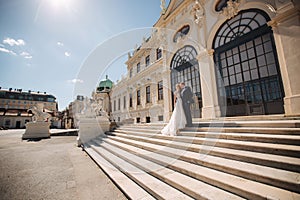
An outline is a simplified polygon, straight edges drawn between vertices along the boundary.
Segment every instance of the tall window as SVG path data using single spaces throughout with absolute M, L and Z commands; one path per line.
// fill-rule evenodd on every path
M 132 94 L 129 94 L 129 107 L 133 107 L 133 103 Z
M 146 67 L 150 65 L 150 55 L 148 55 L 147 57 L 146 55 L 145 62 Z
M 150 86 L 147 86 L 146 89 L 146 103 L 150 103 L 151 101 L 151 95 Z
M 10 126 L 11 121 L 10 120 L 6 120 L 5 122 L 5 126 Z
M 163 100 L 163 81 L 159 81 L 158 84 L 158 100 Z
M 132 77 L 133 73 L 133 69 L 131 67 L 130 72 L 130 79 Z
M 219 84 L 219 97 L 225 99 L 221 91 L 224 86 L 226 93 L 226 102 L 223 103 L 226 108 L 226 116 L 250 115 L 257 114 L 276 114 L 284 112 L 283 105 L 283 100 L 284 94 L 273 36 L 272 29 L 266 24 L 270 19 L 266 13 L 256 9 L 249 10 L 240 12 L 240 14 L 224 23 L 217 32 L 214 42 L 215 55 L 215 59 L 217 70 L 221 73 L 216 77 L 220 80 L 218 82 L 223 84 Z
M 126 96 L 124 96 L 123 101 L 123 107 L 125 110 L 126 106 Z
M 141 105 L 141 101 L 140 90 L 137 90 L 137 105 Z
M 199 117 L 201 115 L 198 112 L 200 112 L 202 105 L 201 85 L 199 67 L 197 59 L 197 53 L 194 47 L 187 45 L 177 51 L 174 56 L 171 63 L 171 88 L 173 92 L 176 91 L 176 83 L 184 82 L 187 86 L 190 86 L 193 92 L 197 98 L 197 108 L 195 107 L 197 114 L 195 114 L 195 117 Z
M 137 66 L 137 73 L 141 72 L 140 71 L 140 63 L 138 63 Z
M 156 48 L 156 52 L 157 60 L 161 58 L 162 56 L 162 51 L 159 47 L 157 50 Z
M 119 97 L 118 102 L 118 110 L 122 109 L 121 108 L 121 99 Z
M 114 100 L 114 111 L 116 111 L 116 100 Z

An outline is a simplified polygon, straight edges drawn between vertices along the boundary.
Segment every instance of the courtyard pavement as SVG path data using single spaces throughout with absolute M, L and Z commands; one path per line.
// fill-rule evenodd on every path
M 32 200 L 41 199 L 46 200 L 59 199 L 63 200 L 100 199 L 127 199 L 124 195 L 98 167 L 85 152 L 76 146 L 76 136 L 59 136 L 35 142 L 22 141 L 21 137 L 25 130 L 5 130 L 0 132 L 0 200 L 21 199 Z

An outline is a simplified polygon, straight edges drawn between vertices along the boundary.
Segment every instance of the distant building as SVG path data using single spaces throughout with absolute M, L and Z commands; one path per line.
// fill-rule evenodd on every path
M 11 128 L 25 128 L 25 123 L 32 121 L 32 113 L 28 112 L 28 109 L 39 103 L 43 103 L 44 107 L 44 111 L 52 115 L 52 117 L 55 117 L 57 113 L 57 108 L 58 106 L 56 101 L 56 97 L 50 94 L 43 92 L 24 91 L 21 89 L 4 89 L 0 88 L 0 127 Z M 53 126 L 55 119 L 51 121 Z
M 75 119 L 76 115 L 76 113 L 80 113 L 84 108 L 84 96 L 80 95 L 77 95 L 76 99 L 72 102 L 69 104 L 68 108 L 64 111 L 62 112 L 64 113 L 63 120 L 63 127 L 67 129 L 74 128 L 78 128 L 78 125 Z
M 99 85 L 96 90 L 92 94 L 92 100 L 96 102 L 101 108 L 101 110 L 105 112 L 110 116 L 111 112 L 111 104 L 110 93 L 113 86 L 114 85 L 112 81 L 106 75 L 106 78 L 100 81 Z

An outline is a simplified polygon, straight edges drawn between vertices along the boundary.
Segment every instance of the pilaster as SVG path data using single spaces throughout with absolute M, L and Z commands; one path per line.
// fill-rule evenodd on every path
M 163 92 L 164 110 L 164 122 L 168 122 L 171 116 L 172 112 L 172 96 L 171 88 L 170 73 L 171 73 L 170 69 L 165 69 L 162 74 L 163 82 Z
M 212 119 L 220 117 L 221 115 L 220 109 L 218 101 L 218 96 L 216 80 L 214 64 L 213 56 L 214 50 L 206 50 L 204 51 L 199 53 L 197 57 L 199 65 L 200 77 L 201 84 L 202 100 L 202 118 L 205 119 Z
M 291 2 L 287 2 L 286 6 L 282 5 L 277 10 L 277 14 L 268 24 L 273 30 L 281 73 L 285 95 L 284 102 L 285 116 L 300 116 L 300 83 L 299 74 L 300 53 L 299 49 L 300 43 L 300 19 L 299 11 Z

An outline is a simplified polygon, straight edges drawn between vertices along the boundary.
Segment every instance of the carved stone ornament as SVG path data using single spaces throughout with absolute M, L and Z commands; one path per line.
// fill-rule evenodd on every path
M 195 0 L 195 2 L 192 8 L 192 13 L 194 17 L 194 22 L 200 26 L 200 28 L 203 24 L 205 15 L 204 3 L 204 0 L 201 0 L 200 2 L 197 0 Z
M 161 14 L 164 15 L 166 12 L 166 1 L 165 0 L 161 0 L 161 5 L 160 6 L 161 10 Z
M 167 39 L 166 30 L 162 29 L 158 29 L 158 35 L 157 33 L 158 39 L 159 44 L 160 42 L 160 48 L 164 49 L 165 48 L 166 48 L 167 43 Z
M 224 15 L 228 18 L 226 19 L 230 19 L 232 18 L 238 14 L 238 8 L 240 4 L 241 3 L 237 0 L 235 1 L 231 0 L 228 0 L 227 3 L 227 7 L 224 7 L 222 13 Z

